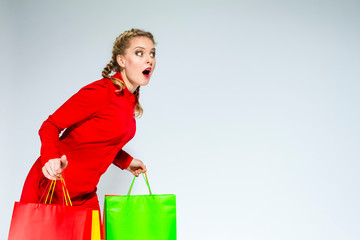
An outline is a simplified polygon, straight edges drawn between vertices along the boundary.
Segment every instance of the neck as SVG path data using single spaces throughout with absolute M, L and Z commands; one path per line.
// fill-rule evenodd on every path
M 122 78 L 128 90 L 132 93 L 134 93 L 138 86 L 131 84 L 131 83 L 127 78 L 124 70 L 120 72 Z

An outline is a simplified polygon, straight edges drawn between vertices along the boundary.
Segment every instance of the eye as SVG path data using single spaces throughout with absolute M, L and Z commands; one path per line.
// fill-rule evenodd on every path
M 151 52 L 150 55 L 150 56 L 154 58 L 156 54 L 155 52 Z
M 143 52 L 141 51 L 136 51 L 135 55 L 136 54 L 138 56 L 143 56 Z

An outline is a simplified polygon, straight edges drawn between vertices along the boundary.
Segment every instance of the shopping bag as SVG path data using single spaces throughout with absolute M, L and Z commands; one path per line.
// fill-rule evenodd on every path
M 91 235 L 91 240 L 99 240 L 101 239 L 100 235 L 100 222 L 99 211 L 97 210 L 93 210 L 92 213 L 92 218 Z
M 116 240 L 120 239 L 129 240 L 141 239 L 152 240 L 176 240 L 177 236 L 176 229 L 176 196 L 172 194 L 162 194 L 160 195 L 152 194 L 148 180 L 143 174 L 144 178 L 149 190 L 149 195 L 130 195 L 135 178 L 133 180 L 127 196 L 116 196 L 106 195 L 104 203 L 104 213 L 105 235 L 106 240 Z
M 64 193 L 64 205 L 50 204 L 55 187 L 56 181 L 51 181 L 50 187 L 46 188 L 47 195 L 44 203 L 31 203 L 15 202 L 8 239 L 11 240 L 46 240 L 50 239 L 55 240 L 90 240 L 92 236 L 92 227 L 96 228 L 96 224 L 92 223 L 92 218 L 93 210 L 81 207 L 72 206 L 70 198 L 67 191 L 64 179 L 61 177 L 61 182 Z M 40 200 L 40 202 L 43 202 L 44 193 Z M 93 238 L 96 240 L 101 239 L 100 238 Z
M 73 207 L 58 205 L 48 204 L 28 203 L 16 202 L 14 208 L 8 240 L 67 240 L 69 239 L 78 240 L 91 239 L 86 237 L 86 230 L 91 231 L 90 227 L 86 227 L 86 221 L 91 218 L 89 211 L 80 207 Z

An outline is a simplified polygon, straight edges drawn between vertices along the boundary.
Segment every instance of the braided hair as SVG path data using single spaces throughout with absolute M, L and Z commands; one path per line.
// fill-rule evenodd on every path
M 114 43 L 112 53 L 112 57 L 110 61 L 102 71 L 102 76 L 105 78 L 109 78 L 113 83 L 119 87 L 119 91 L 122 91 L 126 87 L 125 83 L 116 78 L 114 78 L 109 75 L 113 72 L 120 72 L 121 68 L 117 62 L 116 59 L 118 55 L 125 55 L 126 51 L 130 46 L 131 40 L 136 37 L 146 37 L 150 39 L 154 43 L 155 43 L 153 35 L 149 32 L 134 28 L 124 32 L 117 37 Z M 143 113 L 143 109 L 139 102 L 140 90 L 140 86 L 138 86 L 134 93 L 136 101 L 135 112 L 135 116 L 139 118 Z

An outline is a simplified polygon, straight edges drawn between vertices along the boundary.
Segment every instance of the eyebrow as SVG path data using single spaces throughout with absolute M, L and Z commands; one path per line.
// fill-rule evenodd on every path
M 139 46 L 138 46 L 133 49 L 139 48 L 144 49 L 146 48 Z M 153 50 L 157 50 L 154 48 L 150 49 Z

